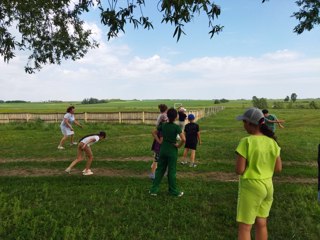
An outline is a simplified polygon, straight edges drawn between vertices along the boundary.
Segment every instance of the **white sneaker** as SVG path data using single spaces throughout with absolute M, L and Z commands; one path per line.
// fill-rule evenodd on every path
M 72 146 L 73 145 L 78 145 L 78 143 L 77 142 L 73 142 L 69 144 Z
M 93 173 L 89 168 L 87 171 L 83 172 L 83 175 L 88 176 L 89 175 L 93 175 Z
M 58 146 L 57 148 L 60 150 L 66 149 L 62 146 Z
M 68 169 L 65 169 L 65 172 L 69 174 L 71 173 L 71 169 L 70 168 L 66 168 Z
M 181 197 L 184 195 L 184 192 L 181 192 L 176 196 Z

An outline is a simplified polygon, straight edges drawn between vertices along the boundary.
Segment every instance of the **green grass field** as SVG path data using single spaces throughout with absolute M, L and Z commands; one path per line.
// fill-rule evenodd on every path
M 94 160 L 92 167 L 95 174 L 89 177 L 80 176 L 85 163 L 80 163 L 69 176 L 63 171 L 76 156 L 76 148 L 67 146 L 62 152 L 56 149 L 61 136 L 59 125 L 39 122 L 0 124 L 0 143 L 1 147 L 0 168 L 0 239 L 191 239 L 237 239 L 237 225 L 235 221 L 237 193 L 237 177 L 234 171 L 234 151 L 240 138 L 247 135 L 240 122 L 235 121 L 235 117 L 243 112 L 244 108 L 249 106 L 250 102 L 232 103 L 226 104 L 226 110 L 199 121 L 203 143 L 197 150 L 198 167 L 194 169 L 184 166 L 178 165 L 178 185 L 186 194 L 181 198 L 168 197 L 166 178 L 163 181 L 160 193 L 156 198 L 149 196 L 148 191 L 151 185 L 148 174 L 152 160 L 151 145 L 152 141 L 151 132 L 154 127 L 149 125 L 105 124 L 84 124 L 83 130 L 75 127 L 76 139 L 83 135 L 103 130 L 107 131 L 108 139 L 93 146 Z M 280 118 L 286 120 L 285 129 L 277 129 L 277 135 L 282 149 L 283 173 L 275 175 L 275 189 L 274 202 L 269 219 L 269 239 L 320 239 L 320 206 L 317 202 L 317 149 L 319 142 L 319 111 L 309 109 L 282 109 L 271 111 Z M 184 104 L 188 109 L 201 104 L 194 101 L 193 105 Z

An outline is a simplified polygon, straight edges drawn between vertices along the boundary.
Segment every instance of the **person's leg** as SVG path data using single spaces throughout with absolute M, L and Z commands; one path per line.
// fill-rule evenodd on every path
M 88 159 L 86 164 L 85 171 L 88 171 L 90 169 L 92 161 L 93 161 L 93 155 L 90 147 L 88 145 L 84 150 Z
M 70 144 L 74 144 L 73 143 L 74 134 L 70 135 Z
M 151 186 L 150 193 L 153 194 L 157 194 L 158 190 L 159 192 L 159 187 L 162 179 L 164 175 L 167 168 L 167 159 L 164 157 L 163 157 L 160 155 L 159 159 L 155 173 L 155 179 L 153 181 L 152 188 Z
M 263 218 L 257 217 L 255 223 L 255 239 L 260 240 L 266 240 L 268 239 L 267 222 L 267 218 Z
M 238 240 L 250 240 L 251 238 L 251 234 L 250 236 L 252 225 L 241 223 L 239 223 L 238 228 Z M 259 240 L 258 238 L 257 240 Z
M 157 163 L 159 159 L 159 153 L 155 153 L 154 158 L 154 160 L 151 166 L 151 173 L 154 179 L 156 169 L 157 167 Z
M 66 172 L 70 172 L 73 167 L 79 162 L 83 160 L 81 145 L 79 145 L 77 149 L 77 157 L 69 166 L 66 170 Z
M 188 153 L 189 149 L 187 148 L 185 148 L 183 154 L 183 158 L 181 163 L 183 164 L 187 164 L 188 163 L 187 158 Z
M 65 141 L 67 140 L 68 136 L 66 135 L 64 135 L 60 141 L 58 148 L 59 147 L 63 147 Z
M 152 165 L 151 166 L 151 173 L 154 174 L 155 174 L 155 173 L 157 166 L 157 162 L 153 161 Z
M 169 186 L 168 190 L 171 195 L 177 196 L 181 193 L 180 192 L 177 188 L 176 183 L 176 170 L 177 154 L 177 150 L 173 152 L 172 152 L 168 160 L 168 188 Z
M 192 149 L 191 148 L 191 153 L 190 158 L 191 164 L 194 164 L 195 162 L 195 156 L 196 150 Z

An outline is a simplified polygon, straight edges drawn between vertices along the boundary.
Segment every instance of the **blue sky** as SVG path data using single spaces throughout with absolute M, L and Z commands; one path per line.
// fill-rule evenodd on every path
M 215 23 L 224 25 L 224 31 L 210 40 L 208 33 L 209 29 L 205 16 L 196 17 L 184 30 L 187 35 L 183 35 L 178 43 L 172 36 L 175 27 L 161 23 L 161 13 L 157 12 L 155 1 L 147 0 L 144 12 L 153 22 L 154 30 L 134 30 L 128 26 L 125 33 L 108 42 L 105 29 L 100 23 L 98 10 L 93 10 L 86 17 L 86 23 L 94 30 L 94 38 L 100 42 L 100 47 L 88 53 L 86 57 L 75 62 L 68 61 L 60 65 L 47 65 L 39 72 L 33 75 L 26 75 L 23 68 L 26 63 L 26 56 L 21 52 L 17 52 L 17 57 L 8 64 L 0 61 L 0 100 L 12 100 L 17 99 L 31 101 L 61 100 L 65 101 L 80 100 L 92 97 L 100 99 L 122 98 L 121 99 L 249 99 L 253 96 L 282 99 L 295 93 L 301 98 L 318 98 L 320 82 L 320 49 L 318 44 L 320 39 L 320 29 L 318 25 L 310 32 L 306 32 L 301 35 L 293 34 L 293 29 L 297 22 L 294 18 L 290 17 L 298 8 L 293 1 L 281 0 L 271 0 L 261 5 L 261 0 L 214 1 L 222 8 L 222 13 Z

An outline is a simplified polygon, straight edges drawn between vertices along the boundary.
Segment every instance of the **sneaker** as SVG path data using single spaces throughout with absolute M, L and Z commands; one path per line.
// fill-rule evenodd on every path
M 188 166 L 191 167 L 196 167 L 198 166 L 194 163 L 192 163 Z
M 65 172 L 69 174 L 71 173 L 71 169 L 70 168 L 66 168 L 68 169 L 65 169 Z
M 149 194 L 152 196 L 157 196 L 157 193 L 151 193 L 149 190 Z
M 179 162 L 183 165 L 188 164 L 186 163 L 188 162 L 184 161 Z
M 69 144 L 72 146 L 73 145 L 78 145 L 78 143 L 77 142 L 73 142 Z
M 62 146 L 58 146 L 57 148 L 60 150 L 66 149 Z
M 88 176 L 89 175 L 93 175 L 93 173 L 89 168 L 87 171 L 83 172 L 83 175 Z
M 184 192 L 180 192 L 177 196 L 178 197 L 182 197 L 184 194 Z
M 152 172 L 150 175 L 149 173 L 149 178 L 153 180 L 155 179 L 155 176 Z

